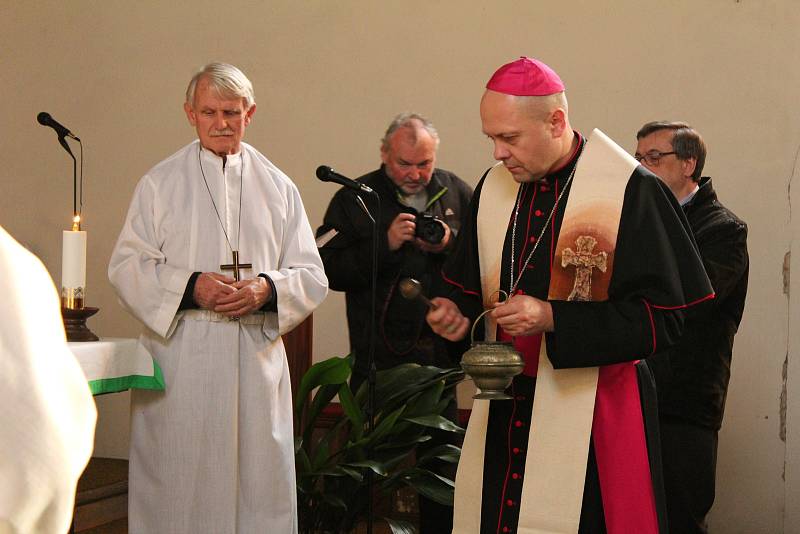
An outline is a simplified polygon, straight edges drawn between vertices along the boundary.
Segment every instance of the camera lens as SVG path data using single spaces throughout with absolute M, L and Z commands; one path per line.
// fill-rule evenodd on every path
M 426 214 L 418 214 L 415 219 L 416 228 L 415 235 L 421 239 L 431 244 L 439 244 L 444 237 L 445 231 L 443 224 L 436 218 L 432 215 Z

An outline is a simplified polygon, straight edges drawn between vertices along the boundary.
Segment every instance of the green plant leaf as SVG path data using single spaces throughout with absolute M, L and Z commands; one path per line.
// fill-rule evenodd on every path
M 458 433 L 465 433 L 465 430 L 446 418 L 439 415 L 429 415 L 425 416 L 413 417 L 407 418 L 403 418 L 403 420 L 408 421 L 427 427 Z
M 386 467 L 382 463 L 372 460 L 363 460 L 365 461 L 348 462 L 347 464 L 343 464 L 343 466 L 354 467 L 359 467 L 366 468 L 370 469 L 380 476 L 386 476 L 388 473 Z
M 311 463 L 304 449 L 299 449 L 296 453 L 296 464 L 298 473 L 303 473 L 311 471 Z
M 313 398 L 311 405 L 309 408 L 305 422 L 305 427 L 302 435 L 305 442 L 310 444 L 312 433 L 315 427 L 316 421 L 319 415 L 322 411 L 338 393 L 339 384 L 325 384 L 320 386 Z
M 429 440 L 433 429 L 445 427 L 459 429 L 439 416 L 453 398 L 455 384 L 464 375 L 459 369 L 441 369 L 410 364 L 405 364 L 378 373 L 374 411 L 376 426 L 371 433 L 366 427 L 363 409 L 366 399 L 366 382 L 354 396 L 346 382 L 352 368 L 352 355 L 345 358 L 337 358 L 315 370 L 315 377 L 304 379 L 305 391 L 302 401 L 306 403 L 296 415 L 305 413 L 305 419 L 294 427 L 303 438 L 296 439 L 298 508 L 302 528 L 309 532 L 350 532 L 367 508 L 366 474 L 372 474 L 377 489 L 385 491 L 407 486 L 436 501 L 448 504 L 452 502 L 452 482 L 427 470 L 424 465 L 434 459 L 450 461 L 457 457 L 457 447 L 438 447 L 418 456 L 413 454 L 419 444 Z M 322 427 L 317 427 L 317 419 L 338 392 L 343 414 Z M 405 522 L 394 520 L 393 532 L 413 532 Z M 307 394 L 318 387 L 309 403 Z
M 320 441 L 315 448 L 311 462 L 311 466 L 312 470 L 316 471 L 326 465 L 329 459 L 330 455 L 328 442 L 324 441 Z
M 421 428 L 420 426 L 404 420 L 398 420 L 390 430 L 389 435 L 384 441 L 389 443 L 401 440 L 407 440 L 417 436 L 425 434 L 425 429 Z
M 460 458 L 461 449 L 455 445 L 449 444 L 443 444 L 426 451 L 425 453 L 417 456 L 417 465 L 421 466 L 435 459 L 441 460 L 450 463 L 457 463 Z
M 340 465 L 336 468 L 341 471 L 345 474 L 358 482 L 363 482 L 364 478 L 360 470 L 356 469 L 352 469 L 346 465 Z
M 408 401 L 407 406 L 406 417 L 429 414 L 436 408 L 445 386 L 444 381 L 440 380 L 428 389 L 421 392 L 416 396 Z
M 447 376 L 444 371 L 438 369 L 433 367 L 422 367 L 417 370 L 413 370 L 404 377 L 411 383 L 400 382 L 400 391 L 392 392 L 388 392 L 384 400 L 379 404 L 378 408 L 389 409 L 393 409 L 399 405 L 406 404 L 410 407 L 420 400 L 419 398 L 433 386 L 438 390 L 439 385 L 443 383 L 443 377 Z M 445 396 L 448 402 L 452 397 L 453 391 L 445 389 L 447 393 L 440 397 L 439 402 L 444 402 Z M 440 413 L 441 409 L 436 411 Z
M 405 484 L 414 489 L 420 494 L 441 504 L 451 506 L 453 505 L 454 487 L 453 481 L 443 477 L 424 469 L 415 468 L 406 472 L 402 479 Z
M 453 400 L 453 395 L 450 393 L 446 393 L 439 401 L 439 403 L 432 409 L 430 413 L 438 414 L 442 414 L 446 408 Z
M 339 508 L 345 510 L 348 508 L 346 502 L 337 496 L 326 493 L 322 495 L 322 497 L 324 502 L 336 508 Z
M 406 398 L 411 395 L 427 388 L 429 382 L 438 378 L 441 374 L 443 370 L 429 366 L 421 366 L 414 364 L 405 364 L 380 372 L 380 380 L 376 388 L 376 395 L 382 405 L 389 403 L 396 397 L 401 397 Z
M 308 369 L 301 380 L 295 400 L 295 410 L 296 414 L 301 414 L 308 395 L 316 387 L 326 384 L 340 384 L 346 381 L 350 375 L 351 371 L 350 361 L 349 357 L 334 357 L 319 362 Z
M 393 451 L 373 454 L 373 460 L 382 463 L 386 468 L 387 472 L 391 472 L 408 458 L 414 450 L 406 450 L 399 453 Z
M 337 450 L 331 450 L 342 446 L 339 442 L 346 429 L 342 427 L 348 426 L 347 418 L 342 418 L 331 427 L 327 429 L 321 438 L 314 443 L 314 448 L 325 448 L 328 453 L 327 458 L 319 464 L 317 471 L 322 472 L 324 467 L 326 468 L 335 464 L 337 460 L 341 455 L 341 451 Z
M 370 446 L 374 446 L 385 436 L 389 433 L 400 416 L 404 413 L 405 407 L 402 406 L 393 412 L 381 418 L 374 430 L 368 437 L 368 443 Z
M 416 534 L 416 530 L 412 524 L 408 522 L 394 519 L 387 517 L 382 517 L 382 519 L 386 521 L 389 526 L 391 530 L 392 534 Z
M 446 382 L 446 389 L 450 390 L 456 387 L 459 383 L 463 381 L 466 375 L 462 369 L 458 368 L 453 368 L 446 370 L 445 374 L 441 377 L 444 378 Z
M 339 400 L 345 414 L 350 420 L 353 426 L 354 440 L 360 439 L 363 435 L 364 423 L 364 419 L 361 408 L 357 404 L 348 383 L 342 383 L 338 391 Z
M 406 398 L 426 388 L 424 384 L 432 378 L 440 375 L 442 371 L 434 367 L 424 367 L 417 364 L 408 363 L 378 372 L 376 378 L 376 409 L 391 403 L 397 397 Z M 356 395 L 359 404 L 364 405 L 366 401 L 367 391 L 367 384 L 363 383 Z
M 432 437 L 427 434 L 423 434 L 411 439 L 404 441 L 387 441 L 376 446 L 372 449 L 376 451 L 398 449 L 410 449 L 419 444 L 429 441 Z

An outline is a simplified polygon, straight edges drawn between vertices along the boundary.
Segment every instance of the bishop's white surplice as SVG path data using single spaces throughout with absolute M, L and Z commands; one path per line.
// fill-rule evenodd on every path
M 196 140 L 153 168 L 139 182 L 109 266 L 109 277 L 125 307 L 147 326 L 139 340 L 160 364 L 166 382 L 166 392 L 137 390 L 132 393 L 129 520 L 131 533 L 212 533 L 297 532 L 291 392 L 286 356 L 280 337 L 305 319 L 327 294 L 327 280 L 298 190 L 289 178 L 254 148 L 242 142 L 240 153 L 222 159 L 204 148 Z M 264 273 L 274 281 L 278 311 L 248 315 L 236 321 L 206 310 L 178 310 L 192 272 L 220 272 L 220 265 L 231 263 L 231 247 L 239 252 L 240 262 L 254 265 L 241 273 L 244 280 Z

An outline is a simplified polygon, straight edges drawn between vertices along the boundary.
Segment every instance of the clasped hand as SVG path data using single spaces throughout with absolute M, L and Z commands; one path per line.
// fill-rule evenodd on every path
M 229 317 L 240 317 L 258 310 L 271 298 L 271 285 L 262 277 L 236 281 L 231 277 L 218 273 L 207 272 L 199 275 L 196 281 L 193 295 L 195 301 L 201 308 L 210 310 Z
M 506 301 L 495 303 L 490 315 L 505 332 L 512 336 L 526 336 L 553 331 L 554 326 L 552 314 L 552 308 L 549 302 L 525 295 L 515 295 Z M 469 328 L 469 321 L 460 311 L 454 302 L 445 298 L 438 297 L 431 300 L 437 306 L 430 310 L 426 316 L 427 321 L 433 331 L 442 337 L 451 341 L 458 341 L 464 338 Z

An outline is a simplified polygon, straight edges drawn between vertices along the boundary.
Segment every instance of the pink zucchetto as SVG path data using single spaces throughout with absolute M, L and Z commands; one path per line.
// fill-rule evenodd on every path
M 545 96 L 565 91 L 564 84 L 556 72 L 542 62 L 532 58 L 522 56 L 518 60 L 505 64 L 496 71 L 486 85 L 486 89 L 505 94 L 519 96 Z

